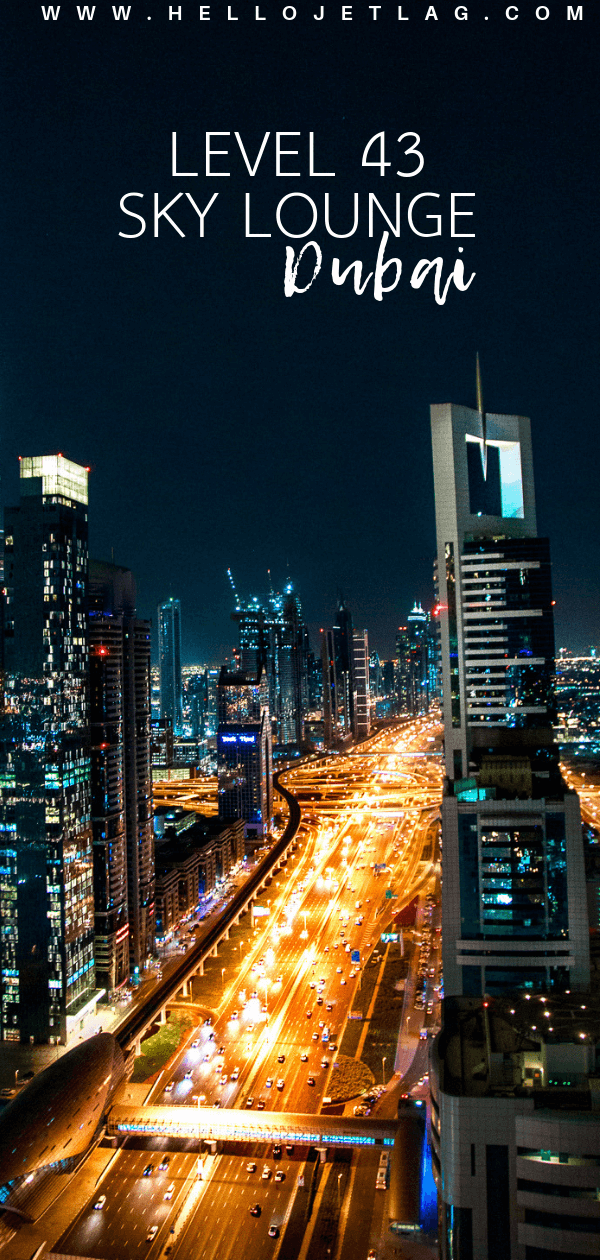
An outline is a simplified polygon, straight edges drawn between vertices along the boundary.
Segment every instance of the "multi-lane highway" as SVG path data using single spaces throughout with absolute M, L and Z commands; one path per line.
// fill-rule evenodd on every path
M 375 950 L 393 911 L 433 880 L 433 821 L 438 810 L 441 787 L 440 759 L 431 756 L 438 730 L 425 720 L 380 733 L 350 753 L 287 770 L 282 781 L 299 800 L 303 816 L 298 853 L 269 887 L 269 914 L 259 921 L 235 979 L 228 973 L 228 987 L 211 1023 L 196 1025 L 147 1101 L 304 1112 L 317 1111 L 330 1093 L 340 1041 L 349 1011 L 359 1004 L 364 963 Z M 160 1151 L 119 1151 L 98 1191 L 107 1196 L 100 1210 L 91 1201 L 56 1248 L 66 1254 L 125 1259 L 142 1251 L 154 1260 L 167 1248 L 177 1260 L 192 1254 L 207 1260 L 226 1260 L 243 1252 L 245 1258 L 277 1253 L 301 1175 L 307 1179 L 306 1150 L 273 1152 L 272 1146 L 249 1145 L 221 1152 L 205 1166 L 203 1186 L 196 1186 L 195 1152 L 170 1151 L 168 1168 L 159 1170 Z M 194 1002 L 202 1003 L 202 979 L 194 980 Z M 180 1213 L 185 1202 L 196 1204 L 186 1220 Z M 164 1197 L 173 1182 L 172 1198 Z M 269 1238 L 270 1226 L 280 1234 Z M 351 962 L 356 950 L 361 961 Z M 261 1214 L 250 1215 L 257 1204 Z

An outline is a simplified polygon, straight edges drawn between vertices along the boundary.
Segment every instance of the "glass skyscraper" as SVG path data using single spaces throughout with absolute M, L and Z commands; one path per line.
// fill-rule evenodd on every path
M 256 676 L 261 668 L 267 680 L 269 689 L 269 700 L 274 742 L 285 747 L 302 745 L 304 716 L 309 707 L 308 684 L 308 631 L 303 621 L 300 600 L 289 581 L 281 594 L 272 591 L 268 596 L 252 598 L 243 603 L 237 596 L 237 606 L 231 617 L 238 624 L 240 668 L 249 675 Z
M 93 878 L 86 610 L 88 565 L 87 470 L 60 455 L 20 460 L 21 502 L 5 511 L 4 705 L 0 730 L 0 862 L 2 931 L 0 937 L 2 1039 L 28 1042 L 64 1041 L 95 995 Z
M 160 717 L 171 722 L 173 733 L 180 736 L 183 732 L 183 725 L 181 655 L 181 609 L 180 600 L 170 598 L 158 607 L 159 664 L 160 668 Z
M 260 667 L 256 676 L 230 671 L 224 666 L 220 672 L 217 689 L 218 730 L 217 737 L 218 795 L 219 819 L 226 823 L 242 818 L 246 825 L 246 835 L 261 835 L 268 830 L 272 814 L 272 761 L 268 682 Z
M 416 715 L 427 713 L 429 708 L 432 667 L 432 640 L 429 614 L 416 602 L 408 616 L 407 625 L 399 628 L 396 638 L 397 663 L 396 668 L 396 681 L 399 712 Z
M 142 966 L 154 947 L 154 916 L 155 898 L 150 719 L 150 623 L 137 619 L 135 583 L 131 572 L 119 566 L 91 561 L 90 570 L 89 625 L 92 750 L 92 817 L 94 844 L 94 871 L 96 964 L 99 981 L 111 991 Z

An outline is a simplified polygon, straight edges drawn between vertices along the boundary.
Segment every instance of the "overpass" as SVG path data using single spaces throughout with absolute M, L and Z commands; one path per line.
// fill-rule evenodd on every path
M 217 955 L 218 944 L 229 936 L 230 927 L 239 920 L 266 886 L 267 880 L 287 859 L 290 852 L 296 845 L 296 835 L 301 817 L 301 809 L 296 799 L 279 781 L 279 774 L 273 779 L 276 789 L 288 804 L 290 812 L 288 823 L 283 833 L 247 879 L 215 922 L 207 928 L 198 943 L 190 949 L 165 979 L 157 985 L 141 1005 L 133 1009 L 113 1033 L 124 1052 L 133 1048 L 139 1053 L 141 1039 L 146 1030 L 158 1019 L 163 1023 L 166 1019 L 166 1006 L 181 991 L 187 997 L 191 978 L 202 973 L 205 959 Z
M 178 1138 L 195 1138 L 209 1141 L 270 1142 L 274 1141 L 291 1142 L 320 1147 L 393 1147 L 399 1121 L 382 1119 L 280 1112 L 254 1112 L 243 1110 L 171 1105 L 137 1106 L 115 1103 L 107 1114 L 107 1135 L 124 1137 L 132 1134 Z

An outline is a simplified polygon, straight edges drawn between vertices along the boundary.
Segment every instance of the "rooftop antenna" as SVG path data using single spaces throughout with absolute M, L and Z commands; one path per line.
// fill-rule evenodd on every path
M 477 351 L 476 356 L 476 381 L 477 409 L 481 416 L 482 438 L 482 460 L 484 480 L 487 480 L 487 431 L 486 414 L 484 410 L 479 353 Z
M 240 610 L 240 599 L 236 589 L 235 583 L 233 578 L 232 573 L 230 568 L 227 568 L 227 573 L 235 599 L 235 604 L 236 610 Z
M 271 575 L 271 571 L 269 567 L 267 570 L 269 583 L 270 592 L 272 597 L 274 597 L 274 592 Z

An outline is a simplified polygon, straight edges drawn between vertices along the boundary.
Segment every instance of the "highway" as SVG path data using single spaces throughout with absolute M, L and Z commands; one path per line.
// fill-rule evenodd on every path
M 147 1101 L 154 1103 L 179 1103 L 315 1113 L 331 1090 L 339 1044 L 349 1011 L 359 1004 L 363 970 L 367 957 L 379 951 L 379 939 L 393 912 L 420 890 L 433 885 L 431 825 L 439 807 L 442 768 L 439 759 L 411 755 L 431 750 L 440 728 L 425 720 L 379 733 L 348 755 L 335 756 L 285 771 L 280 778 L 303 809 L 298 851 L 274 879 L 266 894 L 269 914 L 260 920 L 211 1024 L 196 1025 Z M 310 1177 L 306 1149 L 282 1150 L 275 1159 L 272 1146 L 250 1145 L 225 1150 L 207 1162 L 196 1208 L 182 1226 L 179 1211 L 196 1179 L 195 1151 L 169 1151 L 169 1169 L 159 1172 L 160 1151 L 126 1149 L 118 1153 L 98 1191 L 107 1196 L 101 1212 L 88 1205 L 54 1249 L 65 1254 L 124 1260 L 142 1251 L 153 1260 L 164 1254 L 183 1260 L 192 1254 L 202 1260 L 227 1260 L 243 1253 L 245 1260 L 279 1254 L 285 1221 L 298 1193 L 297 1176 Z M 340 1193 L 351 1184 L 364 1187 L 364 1175 L 355 1169 L 352 1178 L 340 1181 Z M 202 978 L 193 981 L 193 1003 L 202 1004 Z M 173 1180 L 173 1199 L 164 1200 L 164 1192 Z M 267 1235 L 271 1224 L 281 1231 L 279 1239 Z M 148 1231 L 156 1224 L 156 1238 L 146 1242 Z M 257 1164 L 256 1172 L 245 1171 L 249 1159 Z M 150 1161 L 154 1168 L 147 1178 L 141 1174 Z M 256 1203 L 262 1208 L 259 1217 L 249 1212 Z M 360 964 L 350 962 L 354 950 L 359 951 Z M 265 1162 L 270 1170 L 268 1179 L 261 1176 Z M 276 1167 L 285 1175 L 275 1181 Z

